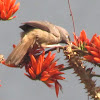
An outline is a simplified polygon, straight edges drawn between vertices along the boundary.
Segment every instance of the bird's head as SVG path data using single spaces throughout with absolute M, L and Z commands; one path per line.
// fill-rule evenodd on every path
M 59 26 L 56 26 L 59 31 L 61 39 L 61 43 L 66 43 L 67 45 L 70 41 L 70 38 L 68 32 L 63 28 Z

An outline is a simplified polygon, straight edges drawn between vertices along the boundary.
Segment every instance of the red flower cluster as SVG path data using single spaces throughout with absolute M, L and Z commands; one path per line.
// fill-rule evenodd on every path
M 91 55 L 83 56 L 89 61 L 95 63 L 100 63 L 100 34 L 98 37 L 97 34 L 95 34 L 92 38 L 88 46 L 85 46 L 90 54 Z
M 15 18 L 16 16 L 11 17 L 19 8 L 20 3 L 19 2 L 15 5 L 16 0 L 0 0 L 0 19 L 3 20 L 9 20 Z
M 28 72 L 28 74 L 25 73 L 25 75 L 29 77 L 30 79 L 35 80 L 39 80 L 45 83 L 48 87 L 52 87 L 54 82 L 55 86 L 55 89 L 57 97 L 58 97 L 59 91 L 59 89 L 62 89 L 62 87 L 60 83 L 57 81 L 60 80 L 66 79 L 60 75 L 64 74 L 64 73 L 60 71 L 64 68 L 64 65 L 63 64 L 59 65 L 55 65 L 57 64 L 57 61 L 54 61 L 55 55 L 54 53 L 51 57 L 51 50 L 48 54 L 46 58 L 45 56 L 45 52 L 44 51 L 41 55 L 42 50 L 43 52 L 44 50 L 40 48 L 40 49 L 33 50 L 33 52 L 30 52 L 29 57 L 30 55 L 30 61 L 27 63 L 24 62 L 21 64 L 25 65 L 26 72 Z M 0 59 L 1 59 L 0 62 L 1 63 L 9 67 L 11 67 L 15 68 L 18 66 L 9 65 L 5 64 L 5 60 L 1 54 Z M 14 48 L 17 46 L 13 45 L 13 49 Z
M 79 37 L 78 38 L 74 32 L 74 42 L 71 42 L 76 46 L 77 46 L 82 50 L 84 50 L 86 44 L 87 46 L 89 43 L 89 39 L 88 39 L 84 30 L 82 30 Z
M 62 80 L 66 78 L 63 77 L 59 75 L 64 74 L 64 73 L 60 71 L 60 70 L 64 68 L 64 66 L 62 65 L 56 65 L 57 63 L 57 61 L 54 61 L 55 55 L 54 53 L 51 57 L 51 53 L 50 51 L 45 59 L 45 55 L 44 57 L 45 53 L 44 51 L 38 58 L 37 60 L 32 54 L 29 55 L 31 60 L 25 67 L 26 71 L 27 72 L 29 73 L 24 75 L 28 76 L 28 77 L 33 80 L 37 80 L 37 79 L 45 83 L 48 87 L 52 87 L 53 86 L 52 83 L 56 84 L 55 85 L 55 89 L 57 97 L 58 97 L 59 89 L 59 88 L 62 89 L 62 87 L 58 81 L 58 80 Z
M 76 36 L 74 32 L 74 40 L 73 44 L 76 46 L 77 46 L 82 50 L 87 50 L 89 54 L 83 57 L 87 59 L 86 60 L 90 61 L 88 62 L 96 63 L 100 63 L 100 34 L 98 37 L 96 33 L 92 38 L 90 42 L 89 39 L 88 39 L 84 30 L 81 31 L 83 32 L 81 32 L 79 37 Z

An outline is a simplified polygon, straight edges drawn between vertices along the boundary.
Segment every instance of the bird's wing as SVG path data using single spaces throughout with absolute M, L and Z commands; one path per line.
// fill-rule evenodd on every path
M 38 28 L 53 34 L 54 36 L 59 37 L 60 37 L 60 34 L 58 30 L 55 25 L 50 23 L 51 22 L 45 21 L 28 21 L 30 22 L 21 23 L 24 24 L 19 27 L 25 31 L 30 28 L 30 29 L 34 28 Z

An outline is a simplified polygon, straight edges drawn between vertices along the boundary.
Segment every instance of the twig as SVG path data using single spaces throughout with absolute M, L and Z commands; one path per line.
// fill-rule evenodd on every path
M 72 67 L 66 67 L 61 70 L 62 71 L 72 69 Z
M 69 0 L 68 0 L 69 10 L 70 10 L 70 14 L 72 17 L 72 19 L 74 31 L 75 33 L 75 26 L 73 14 L 71 8 Z

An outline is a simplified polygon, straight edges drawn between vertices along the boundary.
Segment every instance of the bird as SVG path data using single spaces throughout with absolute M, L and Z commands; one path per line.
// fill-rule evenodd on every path
M 21 64 L 21 60 L 22 62 L 25 58 L 26 54 L 30 52 L 34 47 L 36 44 L 39 47 L 43 48 L 47 48 L 59 46 L 59 43 L 63 43 L 68 44 L 70 40 L 68 32 L 63 28 L 59 26 L 53 24 L 47 21 L 30 21 L 26 22 L 22 23 L 23 24 L 19 27 L 24 31 L 22 32 L 21 33 L 21 39 L 18 45 L 15 47 L 6 60 L 5 63 L 9 65 L 19 66 Z

